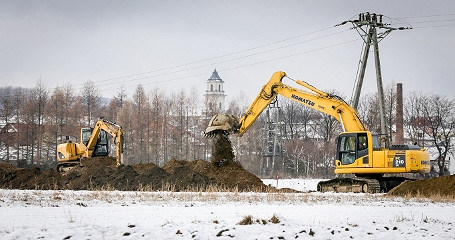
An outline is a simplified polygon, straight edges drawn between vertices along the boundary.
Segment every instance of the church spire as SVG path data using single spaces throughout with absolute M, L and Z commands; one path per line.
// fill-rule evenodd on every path
M 217 68 L 215 68 L 211 76 L 207 81 L 208 82 L 216 81 L 219 82 L 224 83 L 224 81 L 220 78 L 218 73 L 216 69 Z

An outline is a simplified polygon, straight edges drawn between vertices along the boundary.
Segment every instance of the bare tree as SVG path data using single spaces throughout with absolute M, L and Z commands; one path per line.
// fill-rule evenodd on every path
M 160 160 L 162 156 L 163 148 L 162 142 L 161 140 L 164 135 L 163 130 L 163 124 L 164 126 L 163 117 L 165 109 L 164 104 L 166 100 L 163 93 L 160 89 L 156 88 L 150 92 L 149 96 L 150 106 L 151 106 L 150 111 L 151 116 L 150 127 L 150 153 L 152 161 L 156 164 L 159 165 L 161 161 Z
M 379 101 L 378 96 L 379 95 L 370 93 L 365 95 L 361 98 L 358 106 L 357 111 L 362 122 L 365 126 L 368 129 L 373 132 L 377 132 L 377 133 L 381 132 L 380 118 L 379 107 L 378 108 Z
M 317 151 L 317 145 L 315 140 L 309 139 L 291 139 L 286 142 L 287 155 L 289 156 L 287 158 L 293 165 L 294 176 L 304 176 L 307 178 L 314 176 L 314 172 L 316 168 L 316 160 L 315 156 Z
M 0 117 L 5 123 L 9 123 L 11 119 L 14 115 L 14 105 L 13 88 L 11 87 L 7 87 L 5 88 L 1 88 L 0 91 Z
M 62 137 L 63 131 L 63 127 L 66 123 L 66 111 L 65 106 L 66 106 L 64 89 L 58 87 L 54 89 L 51 95 L 45 112 L 46 118 L 46 133 L 49 137 L 48 140 L 49 144 L 48 145 L 47 158 L 51 158 L 49 154 L 53 153 L 53 159 L 55 162 L 56 154 L 56 150 L 58 143 L 64 138 Z
M 389 142 L 391 143 L 395 140 L 391 138 L 394 136 L 393 131 L 394 128 L 395 130 L 396 118 L 396 107 L 397 97 L 396 88 L 396 84 L 392 82 L 392 83 L 387 86 L 384 92 L 385 98 L 385 111 L 386 117 L 387 133 Z
M 133 149 L 133 153 L 136 154 L 134 159 L 139 159 L 139 163 L 143 163 L 146 158 L 146 149 L 147 149 L 145 145 L 146 141 L 146 132 L 148 124 L 148 111 L 149 109 L 148 104 L 148 100 L 143 87 L 140 83 L 137 87 L 135 92 L 133 96 L 133 112 L 134 116 L 132 124 L 134 129 L 132 130 L 136 132 L 135 138 L 131 141 L 137 141 L 136 149 Z
M 134 118 L 131 101 L 127 100 L 123 102 L 123 106 L 120 110 L 118 114 L 118 118 L 117 120 L 119 125 L 122 126 L 124 134 L 124 147 L 123 160 L 124 164 L 131 164 L 135 163 L 133 157 L 130 158 L 130 155 L 135 156 L 133 155 L 134 143 L 134 138 L 135 136 L 132 125 L 133 126 L 132 122 Z
M 445 163 L 447 155 L 452 151 L 452 140 L 455 134 L 455 100 L 439 95 L 433 94 L 423 99 L 421 106 L 423 111 L 424 116 L 428 122 L 426 134 L 428 135 L 437 151 L 438 156 L 437 158 L 437 162 L 439 169 L 439 175 L 442 176 L 447 173 Z
M 101 104 L 101 96 L 93 81 L 89 80 L 85 82 L 83 87 L 81 96 L 82 98 L 82 102 L 86 110 L 85 115 L 85 116 L 87 120 L 88 126 L 92 126 L 92 122 L 95 122 L 96 120 L 99 116 L 94 117 L 98 111 L 99 108 Z
M 280 100 L 283 106 L 283 118 L 285 125 L 284 131 L 284 135 L 286 139 L 294 139 L 299 138 L 304 139 L 310 137 L 310 124 L 313 119 L 315 115 L 315 110 L 307 107 L 288 99 Z
M 414 92 L 410 94 L 405 98 L 404 119 L 404 128 L 405 134 L 408 138 L 411 143 L 425 147 L 424 134 L 425 129 L 427 124 L 427 122 L 423 116 L 423 111 L 421 107 L 421 102 L 423 98 L 422 94 Z
M 111 100 L 110 107 L 111 108 L 110 113 L 111 111 L 110 116 L 112 120 L 113 121 L 117 122 L 118 120 L 118 113 L 122 108 L 124 103 L 127 99 L 127 96 L 126 89 L 122 86 L 115 96 L 113 100 Z
M 176 111 L 176 117 L 178 118 L 177 125 L 177 138 L 178 136 L 177 143 L 178 141 L 177 148 L 178 150 L 177 157 L 181 159 L 188 159 L 189 152 L 188 149 L 189 146 L 188 141 L 188 102 L 187 98 L 186 93 L 183 88 L 177 93 Z
M 77 114 L 80 114 L 79 111 L 75 111 L 75 109 L 79 109 L 75 106 L 76 104 L 76 97 L 73 86 L 70 84 L 66 84 L 62 87 L 63 95 L 63 111 L 62 122 L 60 123 L 61 127 L 61 137 L 66 136 L 75 136 L 75 134 L 79 134 L 79 129 L 77 129 L 78 125 L 77 124 Z
M 200 115 L 199 108 L 199 94 L 196 87 L 193 86 L 191 89 L 189 94 L 187 98 L 188 100 L 187 104 L 188 108 L 188 118 L 187 122 L 188 136 L 188 150 L 189 152 L 187 157 L 194 160 L 199 159 L 203 159 L 200 151 L 202 142 L 202 136 L 203 129 L 199 128 L 200 121 L 199 120 Z
M 13 92 L 12 87 L 8 87 L 0 89 L 0 119 L 6 124 L 10 123 L 10 121 L 13 117 L 14 115 L 14 99 L 12 96 Z M 6 151 L 5 161 L 8 162 L 10 161 L 10 149 L 11 141 L 6 136 L 1 136 L 2 141 L 5 145 Z M 1 134 L 5 134 L 7 133 L 3 133 Z
M 40 80 L 38 80 L 36 85 L 27 97 L 27 98 L 23 106 L 23 111 L 22 118 L 27 126 L 27 133 L 29 137 L 27 145 L 31 148 L 27 152 L 28 158 L 32 164 L 36 164 L 40 165 L 42 162 L 41 160 L 42 144 L 44 137 L 43 125 L 44 115 L 44 110 L 47 102 L 48 96 L 48 91 Z
M 302 122 L 302 120 L 305 120 L 300 117 L 302 111 L 301 111 L 304 106 L 288 99 L 283 98 L 281 102 L 283 106 L 283 117 L 285 125 L 284 130 L 284 134 L 286 139 L 291 139 L 298 138 L 298 127 Z M 306 136 L 306 127 L 308 123 L 307 121 L 303 121 L 304 122 L 303 132 L 304 130 L 304 136 Z

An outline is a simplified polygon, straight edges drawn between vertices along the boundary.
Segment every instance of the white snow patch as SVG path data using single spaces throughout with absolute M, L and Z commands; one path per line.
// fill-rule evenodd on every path
M 191 192 L 132 192 L 110 191 L 46 191 L 24 190 L 0 190 L 0 239 L 135 239 L 139 238 L 150 239 L 285 239 L 308 238 L 313 234 L 313 239 L 454 239 L 455 220 L 455 202 L 436 202 L 425 199 L 386 198 L 383 194 L 311 193 L 269 193 Z M 238 225 L 240 221 L 249 214 L 255 222 L 251 225 Z M 280 221 L 277 225 L 269 221 L 275 215 Z
M 269 185 L 278 189 L 287 188 L 293 189 L 304 192 L 313 191 L 317 191 L 317 186 L 318 182 L 323 181 L 328 179 L 281 179 L 277 178 L 279 179 L 262 179 L 262 180 L 264 184 Z

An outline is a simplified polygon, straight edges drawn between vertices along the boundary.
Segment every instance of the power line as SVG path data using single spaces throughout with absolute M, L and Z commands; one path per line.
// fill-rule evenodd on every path
M 455 21 L 455 19 L 448 19 L 444 20 L 434 20 L 422 21 L 414 22 L 410 22 L 408 23 L 414 24 L 429 23 L 447 22 L 450 22 Z
M 258 52 L 225 60 L 209 63 L 202 65 L 196 66 L 189 68 L 178 70 L 171 72 L 163 73 L 150 76 L 145 76 L 147 77 L 129 79 L 110 83 L 111 84 L 116 84 L 130 82 L 148 78 L 160 77 L 164 76 L 188 71 L 206 67 L 208 66 L 217 65 L 242 59 L 248 58 L 254 56 L 279 50 L 298 45 L 312 41 L 321 39 L 327 37 L 342 33 L 351 30 L 349 29 L 337 32 L 318 37 L 303 41 L 291 44 L 284 46 Z M 97 85 L 100 86 L 104 86 L 102 85 Z
M 440 14 L 438 15 L 434 15 L 418 16 L 408 17 L 396 18 L 392 18 L 393 20 L 397 20 L 404 23 L 411 25 L 412 24 L 416 24 L 435 23 L 439 23 L 450 22 L 455 21 L 455 19 L 440 19 L 437 17 L 444 17 L 451 16 L 455 16 L 455 14 Z M 431 27 L 439 27 L 452 26 L 452 24 L 441 24 L 443 25 L 438 25 L 428 26 Z M 418 21 L 418 18 L 424 18 L 422 19 L 429 18 L 434 18 L 434 19 Z M 413 21 L 406 21 L 403 19 L 416 19 Z M 421 26 L 415 27 L 413 25 L 413 28 L 427 28 Z
M 217 64 L 230 62 L 270 52 L 290 47 L 331 36 L 350 30 L 350 29 L 334 33 L 327 34 L 319 37 L 271 49 L 232 58 L 204 64 L 183 69 L 178 69 L 183 67 L 206 62 L 213 60 L 220 59 L 255 50 L 292 40 L 318 33 L 331 29 L 333 26 L 287 38 L 253 47 L 213 57 L 203 59 L 186 63 L 139 73 L 104 79 L 95 81 L 98 84 L 97 87 L 101 86 L 105 86 L 105 84 L 99 84 L 105 82 L 111 82 L 109 85 L 124 83 L 153 78 L 184 72 Z M 425 18 L 447 16 L 453 16 L 454 14 L 440 14 L 438 15 L 415 16 L 396 18 L 387 18 L 391 20 L 398 20 L 404 22 L 402 19 L 410 19 Z M 302 54 L 303 53 L 298 53 L 287 56 L 276 58 L 235 67 L 226 70 L 230 70 L 272 61 L 294 56 Z M 185 77 L 175 78 L 168 80 L 162 80 L 144 84 L 142 85 L 172 81 L 177 81 L 175 80 L 205 75 L 210 73 L 202 73 Z M 424 28 L 439 27 L 454 26 L 451 24 L 446 25 L 424 26 L 414 28 Z M 431 23 L 429 22 L 437 23 L 437 20 L 427 20 L 429 21 L 413 22 L 416 23 Z M 454 21 L 455 19 L 448 20 L 440 20 L 438 22 L 443 22 Z M 117 87 L 115 88 L 105 89 L 101 91 L 113 90 L 121 88 Z M 143 76 L 152 73 L 158 73 L 151 76 Z M 159 73 L 167 70 L 174 70 L 170 72 Z M 319 50 L 317 49 L 305 52 L 306 53 Z M 125 79 L 124 80 L 113 82 L 110 81 Z M 74 86 L 82 86 L 83 84 L 77 84 Z M 133 78 L 131 79 L 126 79 L 124 78 Z
M 391 18 L 394 19 L 404 19 L 421 18 L 437 17 L 446 16 L 455 16 L 455 13 L 451 13 L 447 14 L 441 14 L 429 15 L 413 16 L 404 17 L 396 18 Z
M 300 55 L 318 51 L 338 46 L 350 43 L 357 41 L 360 41 L 360 39 L 354 39 L 347 41 L 343 42 L 322 47 L 297 53 L 280 57 L 270 59 L 256 62 L 239 66 L 229 68 L 221 69 L 223 71 L 228 71 L 232 70 L 251 66 L 265 63 L 274 61 L 288 58 L 293 57 Z M 206 73 L 202 73 L 189 76 L 182 77 L 178 77 L 166 80 L 162 80 L 146 83 L 127 86 L 130 87 L 136 87 L 140 85 L 145 85 L 156 84 L 165 82 L 169 82 L 183 79 L 202 76 L 206 76 L 211 73 L 204 72 Z M 113 87 L 115 88 L 103 89 L 100 91 L 104 91 L 120 89 L 122 87 Z M 136 79 L 134 80 L 140 80 L 149 78 L 151 77 L 145 77 Z
M 114 80 L 126 78 L 139 76 L 162 71 L 178 68 L 187 66 L 212 60 L 226 57 L 241 53 L 250 51 L 277 44 L 295 39 L 306 36 L 318 33 L 333 28 L 333 26 L 324 28 L 311 32 L 287 38 L 272 42 L 257 46 L 225 54 L 196 61 L 190 62 L 169 67 L 166 67 L 140 73 L 127 75 L 99 80 L 95 82 L 106 82 Z M 208 65 L 204 65 L 200 67 L 207 66 Z M 82 84 L 76 84 L 79 85 L 84 85 Z M 194 69 L 193 67 L 189 69 Z M 329 34 L 329 36 L 331 35 L 333 34 Z M 176 72 L 171 72 L 174 73 Z
M 444 27 L 455 26 L 455 22 L 454 24 L 451 24 L 437 25 L 422 26 L 418 26 L 412 28 L 418 29 L 433 28 Z

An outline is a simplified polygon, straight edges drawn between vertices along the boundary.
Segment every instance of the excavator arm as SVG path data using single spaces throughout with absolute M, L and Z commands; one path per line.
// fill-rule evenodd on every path
M 275 99 L 277 95 L 281 95 L 287 98 L 311 108 L 329 115 L 333 117 L 341 123 L 344 131 L 365 131 L 366 129 L 360 120 L 356 111 L 340 97 L 326 93 L 301 80 L 296 80 L 296 83 L 304 87 L 306 91 L 294 88 L 281 82 L 287 73 L 282 72 L 275 72 L 267 84 L 265 84 L 257 96 L 244 115 L 236 123 L 236 119 L 233 115 L 218 114 L 214 116 L 210 122 L 205 134 L 210 136 L 215 132 L 220 130 L 237 133 L 240 137 L 246 132 L 257 119 L 266 107 Z

